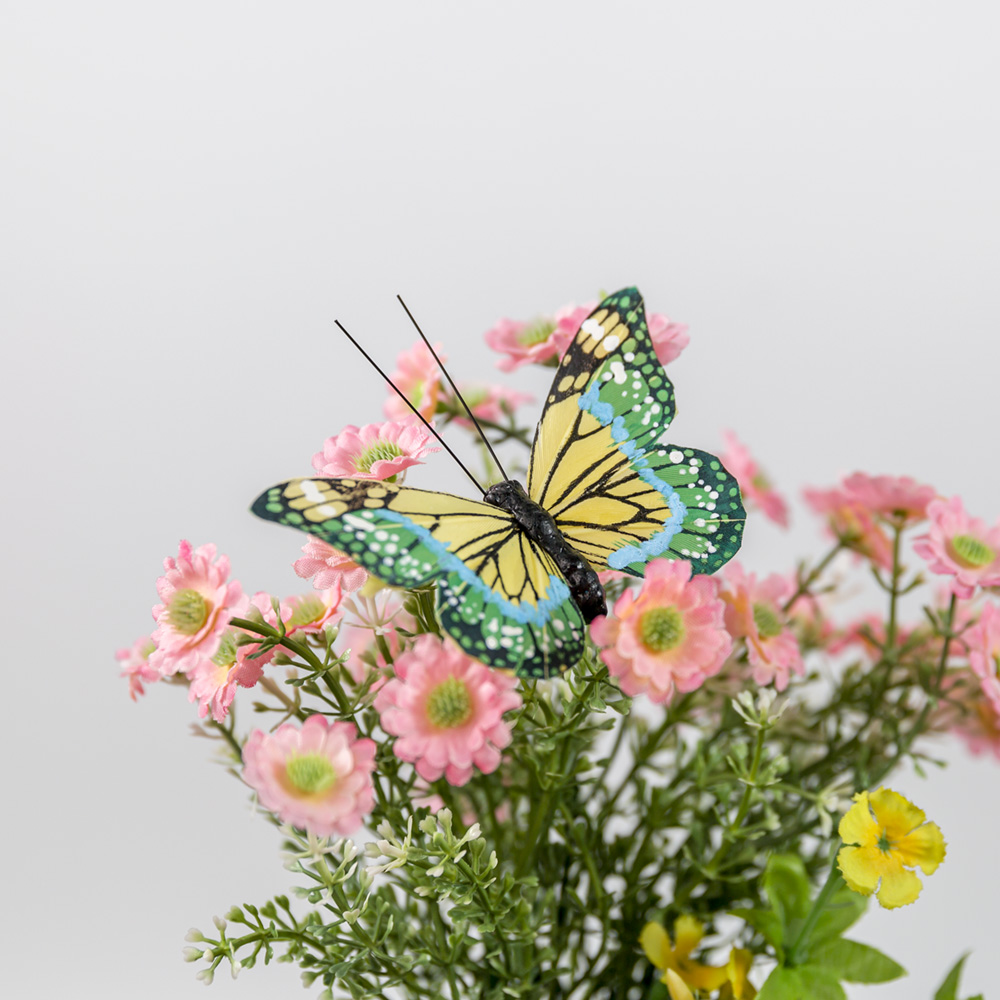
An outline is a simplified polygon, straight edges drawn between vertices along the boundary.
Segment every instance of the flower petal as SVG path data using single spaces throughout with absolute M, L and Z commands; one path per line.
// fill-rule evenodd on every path
M 663 970 L 675 964 L 674 954 L 669 937 L 665 929 L 661 924 L 654 922 L 649 922 L 644 927 L 639 936 L 639 942 L 650 962 L 657 968 Z
M 877 791 L 871 793 L 870 800 L 871 806 L 880 827 L 889 841 L 894 843 L 908 834 L 926 821 L 926 814 L 897 792 L 881 786 Z
M 894 863 L 883 873 L 882 882 L 877 894 L 878 901 L 884 908 L 894 908 L 914 902 L 917 898 L 922 887 L 922 883 L 916 874 L 904 868 L 901 863 L 893 859 Z
M 837 864 L 849 888 L 864 895 L 870 895 L 877 886 L 881 874 L 878 856 L 872 855 L 882 853 L 870 847 L 845 847 L 840 850 L 837 856 Z
M 839 834 L 845 844 L 868 845 L 874 843 L 878 836 L 878 828 L 871 814 L 867 792 L 863 791 L 854 796 L 855 803 L 841 819 L 838 829 Z
M 946 852 L 946 845 L 942 834 L 936 823 L 930 822 L 913 830 L 904 837 L 893 843 L 893 854 L 898 857 L 902 864 L 911 867 L 919 866 L 926 876 L 932 874 L 943 860 Z
M 687 958 L 697 947 L 704 935 L 704 927 L 696 918 L 688 914 L 684 914 L 677 918 L 674 924 L 675 946 L 678 957 Z

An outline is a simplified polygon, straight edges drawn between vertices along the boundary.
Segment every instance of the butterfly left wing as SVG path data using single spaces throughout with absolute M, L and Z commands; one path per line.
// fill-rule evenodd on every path
M 550 512 L 567 540 L 598 570 L 615 569 L 642 577 L 646 562 L 658 556 L 690 559 L 696 572 L 711 573 L 728 561 L 739 548 L 745 516 L 736 482 L 714 455 L 660 441 L 675 412 L 673 388 L 656 356 L 646 323 L 642 297 L 631 287 L 607 297 L 582 324 L 558 367 L 536 434 L 529 467 L 528 495 Z
M 578 662 L 584 647 L 585 625 L 567 585 L 550 557 L 522 533 L 510 514 L 494 506 L 442 493 L 400 487 L 384 482 L 347 479 L 306 478 L 281 483 L 264 492 L 252 505 L 252 512 L 263 518 L 294 527 L 323 539 L 389 585 L 411 588 L 437 582 L 437 609 L 442 628 L 472 656 L 490 666 L 544 678 Z

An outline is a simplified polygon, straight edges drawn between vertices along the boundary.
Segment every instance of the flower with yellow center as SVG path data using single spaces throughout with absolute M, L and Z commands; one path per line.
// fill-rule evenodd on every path
M 683 915 L 674 922 L 674 943 L 670 938 L 665 928 L 657 922 L 647 923 L 640 934 L 640 943 L 646 955 L 654 966 L 664 972 L 661 981 L 666 984 L 673 1000 L 689 1000 L 692 996 L 691 990 L 722 991 L 719 995 L 738 1000 L 751 1000 L 757 993 L 746 977 L 752 961 L 750 953 L 743 949 L 733 949 L 726 966 L 713 966 L 701 963 L 691 958 L 704 936 L 704 926 L 691 915 Z
M 877 891 L 878 902 L 886 909 L 914 903 L 923 885 L 912 869 L 918 866 L 926 876 L 932 874 L 944 858 L 946 845 L 939 827 L 934 822 L 926 822 L 925 813 L 896 792 L 881 786 L 875 793 L 861 792 L 854 796 L 855 803 L 841 820 L 838 830 L 845 845 L 837 855 L 837 864 L 849 888 L 865 895 Z

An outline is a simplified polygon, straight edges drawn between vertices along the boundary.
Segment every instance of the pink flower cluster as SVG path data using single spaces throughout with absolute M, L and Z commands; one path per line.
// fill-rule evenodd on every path
M 504 355 L 496 364 L 500 369 L 509 372 L 527 364 L 556 364 L 563 354 L 584 320 L 592 313 L 599 303 L 595 301 L 579 306 L 568 305 L 557 310 L 552 316 L 529 322 L 501 319 L 483 335 L 489 347 Z M 650 313 L 648 317 L 649 333 L 660 364 L 666 365 L 677 358 L 689 342 L 686 325 L 674 322 L 662 314 Z

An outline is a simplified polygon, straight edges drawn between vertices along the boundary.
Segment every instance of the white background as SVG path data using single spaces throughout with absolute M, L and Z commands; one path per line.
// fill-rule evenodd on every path
M 480 335 L 501 315 L 525 318 L 636 283 L 650 308 L 691 324 L 691 346 L 671 369 L 680 403 L 675 440 L 712 449 L 726 426 L 736 428 L 789 494 L 857 469 L 918 476 L 991 521 L 998 516 L 996 451 L 1000 136 L 996 7 L 982 3 L 357 4 L 302 2 L 49 3 L 8 0 L 0 28 L 0 325 L 4 338 L 4 862 L 2 979 L 9 997 L 183 997 L 204 995 L 179 955 L 185 930 L 238 903 L 289 889 L 272 828 L 248 812 L 245 790 L 208 761 L 211 747 L 185 733 L 193 711 L 177 689 L 154 688 L 138 706 L 130 703 L 111 654 L 151 628 L 154 577 L 181 537 L 218 543 L 248 591 L 292 592 L 299 539 L 250 517 L 246 506 L 264 485 L 304 471 L 325 436 L 379 417 L 383 388 L 334 331 L 337 317 L 389 363 L 413 338 L 393 295 L 400 291 L 464 378 L 496 375 Z M 908 965 L 910 979 L 852 997 L 927 998 L 957 954 L 971 947 L 965 993 L 985 989 L 996 963 L 998 765 L 945 744 L 949 770 L 894 782 L 942 825 L 950 855 L 914 907 L 868 917 L 859 933 Z M 800 506 L 789 536 L 757 520 L 748 527 L 744 562 L 757 572 L 785 568 L 821 546 L 817 525 Z M 297 996 L 296 973 L 281 965 L 216 981 L 213 997 Z M 410 482 L 466 488 L 443 458 Z M 542 394 L 547 376 L 522 369 L 507 384 Z

